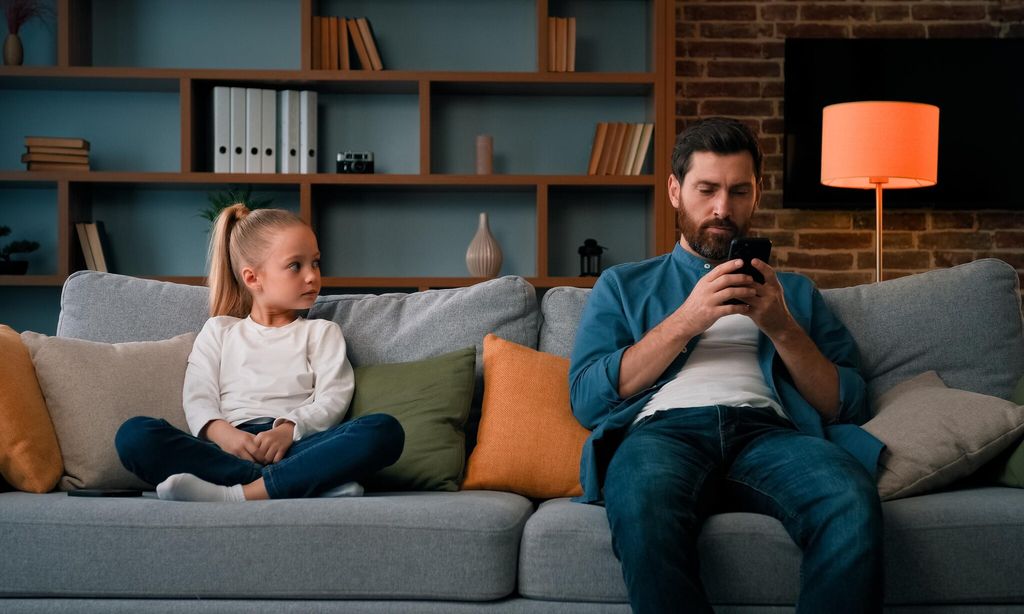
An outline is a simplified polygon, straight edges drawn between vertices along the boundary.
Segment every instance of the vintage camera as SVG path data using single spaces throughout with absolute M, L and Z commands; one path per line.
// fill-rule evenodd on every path
M 374 157 L 372 152 L 352 152 L 337 153 L 336 173 L 361 174 L 370 174 L 374 173 Z

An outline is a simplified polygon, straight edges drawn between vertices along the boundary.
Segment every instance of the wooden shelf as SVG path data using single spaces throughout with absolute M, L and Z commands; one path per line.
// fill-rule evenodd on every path
M 62 286 L 66 278 L 59 275 L 0 275 L 0 286 L 35 286 L 39 287 L 52 286 Z

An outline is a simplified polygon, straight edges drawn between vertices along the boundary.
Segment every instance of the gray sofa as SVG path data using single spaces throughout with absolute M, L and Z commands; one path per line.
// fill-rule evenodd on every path
M 13 492 L 0 493 L 0 612 L 252 612 L 629 612 L 603 509 L 559 499 L 540 502 L 505 492 L 464 492 L 377 494 L 354 499 L 265 501 L 242 505 L 173 503 L 150 499 L 92 499 Z M 873 285 L 825 291 L 825 299 L 851 329 L 862 355 L 871 398 L 923 371 L 936 370 L 949 386 L 1007 398 L 1024 370 L 1024 342 L 1016 271 L 997 259 L 980 261 Z M 945 491 L 885 503 L 886 599 L 891 612 L 1024 612 L 1024 489 L 959 484 Z M 345 330 L 351 360 L 357 365 L 418 359 L 481 342 L 487 332 L 545 351 L 567 356 L 588 290 L 561 287 L 547 291 L 538 305 L 535 290 L 521 278 L 505 277 L 467 288 L 402 295 L 338 295 L 321 297 L 308 316 L 333 318 Z M 701 536 L 702 574 L 716 609 L 723 612 L 790 612 L 798 591 L 800 553 L 776 519 L 751 513 L 724 513 L 710 517 Z M 109 342 L 161 339 L 200 328 L 207 314 L 204 289 L 93 272 L 72 274 L 64 286 L 58 335 Z

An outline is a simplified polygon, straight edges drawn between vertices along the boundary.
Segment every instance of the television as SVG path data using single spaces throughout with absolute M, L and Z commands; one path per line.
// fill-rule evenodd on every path
M 783 208 L 874 208 L 874 197 L 867 191 L 825 187 L 820 182 L 822 108 L 830 104 L 855 101 L 884 100 L 930 103 L 939 107 L 938 184 L 933 187 L 890 191 L 885 199 L 885 208 L 983 209 L 1024 209 L 1024 39 L 787 39 L 785 43 Z

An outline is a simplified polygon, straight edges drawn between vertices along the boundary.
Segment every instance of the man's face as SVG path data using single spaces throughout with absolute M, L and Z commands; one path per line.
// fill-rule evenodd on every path
M 727 259 L 730 241 L 746 234 L 760 197 L 760 190 L 755 177 L 753 159 L 748 152 L 721 155 L 710 152 L 696 152 L 691 155 L 691 165 L 681 184 L 673 174 L 669 179 L 669 195 L 672 206 L 676 209 L 682 234 L 680 242 L 683 248 L 707 260 L 720 261 Z

